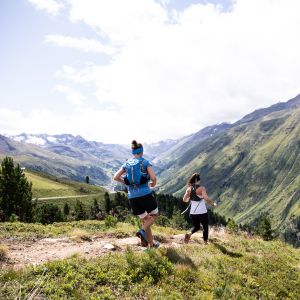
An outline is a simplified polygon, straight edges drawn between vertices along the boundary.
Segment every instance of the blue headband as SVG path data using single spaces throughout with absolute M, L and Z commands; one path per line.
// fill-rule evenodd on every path
M 141 146 L 140 148 L 134 149 L 132 149 L 132 154 L 139 154 L 143 152 L 143 148 Z

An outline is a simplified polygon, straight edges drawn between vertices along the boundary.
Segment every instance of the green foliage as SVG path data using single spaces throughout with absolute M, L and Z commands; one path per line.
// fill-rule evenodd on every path
M 115 195 L 115 201 L 116 205 L 123 209 L 128 209 L 129 207 L 129 203 L 127 198 L 125 194 L 120 192 L 116 192 Z
M 37 208 L 36 214 L 35 216 L 35 220 L 40 223 L 45 224 L 51 224 L 55 222 L 59 222 L 63 221 L 63 216 L 61 211 L 58 206 L 54 204 L 48 203 L 49 204 L 45 204 Z
M 68 203 L 65 203 L 64 206 L 63 211 L 65 216 L 68 216 L 70 212 L 70 209 Z
M 165 216 L 161 215 L 159 215 L 156 221 L 156 223 L 157 225 L 167 227 L 165 226 L 170 226 L 171 222 L 171 220 Z
M 9 219 L 13 213 L 21 220 L 19 221 L 28 222 L 32 221 L 33 215 L 32 192 L 32 184 L 28 182 L 22 170 L 19 165 L 15 166 L 12 157 L 5 157 L 1 163 L 0 178 L 0 211 L 2 211 L 1 216 L 4 219 L 1 221 L 9 220 Z
M 91 207 L 90 218 L 93 219 L 97 219 L 97 214 L 98 214 L 100 210 L 98 202 L 96 198 L 95 198 L 92 206 Z
M 230 232 L 235 233 L 238 231 L 238 226 L 234 220 L 233 219 L 229 219 L 226 227 Z
M 295 246 L 296 247 L 300 247 L 300 216 L 297 217 L 293 216 L 293 217 L 289 219 L 284 230 L 283 235 L 284 241 L 285 241 Z
M 75 213 L 74 211 L 75 220 L 85 220 L 87 218 L 86 211 L 85 211 L 83 203 L 81 201 L 77 200 L 75 206 Z
M 129 268 L 129 275 L 134 283 L 143 281 L 147 281 L 151 283 L 156 283 L 162 278 L 172 272 L 172 265 L 170 261 L 164 256 L 159 252 L 154 251 L 156 250 L 147 250 L 146 255 L 142 256 L 135 255 L 133 251 L 127 248 L 125 255 Z
M 11 216 L 10 216 L 8 221 L 11 222 L 18 222 L 19 220 L 19 218 L 16 214 L 12 213 Z
M 126 222 L 131 224 L 139 228 L 141 227 L 142 223 L 141 224 L 141 219 L 138 217 L 134 216 L 130 214 L 126 216 L 125 221 Z
M 115 217 L 111 215 L 107 215 L 105 218 L 105 226 L 108 227 L 116 227 L 117 223 L 118 223 L 118 219 Z
M 111 208 L 111 204 L 110 197 L 108 193 L 109 192 L 105 192 L 104 196 L 105 206 L 105 211 L 108 215 L 109 213 Z
M 273 239 L 273 231 L 271 227 L 271 222 L 269 217 L 267 216 L 269 215 L 263 215 L 259 218 L 258 223 L 258 225 L 255 231 L 258 234 L 263 237 L 264 240 L 269 240 Z
M 120 236 L 130 236 L 135 234 L 136 230 L 136 226 L 133 226 L 127 223 L 118 223 L 118 227 L 106 227 L 104 221 L 88 220 L 84 221 L 60 222 L 51 224 L 43 225 L 39 223 L 25 223 L 17 222 L 13 223 L 5 222 L 0 223 L 0 238 L 15 238 L 26 239 L 51 237 L 64 236 L 72 236 L 77 232 L 81 230 L 86 232 L 88 234 L 93 235 L 105 232 L 110 232 L 111 235 Z
M 170 223 L 171 227 L 179 229 L 187 229 L 189 226 L 185 219 L 185 216 L 181 214 L 179 210 L 175 209 L 171 221 L 170 219 Z

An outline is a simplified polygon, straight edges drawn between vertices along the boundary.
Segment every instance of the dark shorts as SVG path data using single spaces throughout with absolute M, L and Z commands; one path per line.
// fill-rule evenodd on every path
M 145 212 L 150 213 L 156 210 L 158 206 L 157 205 L 156 199 L 154 197 L 152 193 L 146 195 L 145 196 L 133 198 L 129 199 L 129 201 L 132 211 L 134 215 L 141 215 L 145 213 Z

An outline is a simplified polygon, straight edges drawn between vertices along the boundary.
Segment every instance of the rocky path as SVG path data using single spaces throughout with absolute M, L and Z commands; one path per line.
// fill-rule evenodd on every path
M 134 251 L 142 251 L 147 248 L 140 246 L 140 240 L 136 237 L 118 238 L 107 235 L 101 235 L 103 236 L 81 237 L 47 238 L 30 241 L 21 241 L 14 239 L 8 239 L 1 242 L 8 248 L 7 259 L 3 261 L 1 267 L 7 267 L 20 268 L 27 265 L 36 265 L 44 263 L 48 261 L 63 259 L 76 254 L 88 258 L 100 256 L 112 251 L 124 252 L 129 245 Z M 179 234 L 170 237 L 161 242 L 161 247 L 178 247 L 184 244 L 183 240 L 184 236 L 183 234 Z M 202 232 L 193 235 L 193 237 L 190 243 L 203 243 L 202 238 Z M 219 235 L 221 233 L 211 232 L 211 235 Z

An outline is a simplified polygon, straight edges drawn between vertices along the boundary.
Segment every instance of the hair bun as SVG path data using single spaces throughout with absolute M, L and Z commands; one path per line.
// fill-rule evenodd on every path
M 131 146 L 135 148 L 136 146 L 137 148 L 137 141 L 135 140 L 133 140 L 131 144 Z

